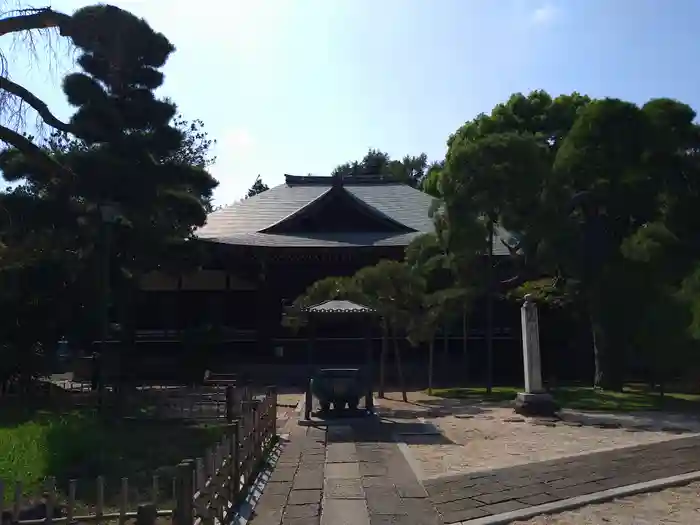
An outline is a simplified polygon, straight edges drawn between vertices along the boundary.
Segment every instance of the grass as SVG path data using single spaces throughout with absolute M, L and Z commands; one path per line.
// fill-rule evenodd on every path
M 0 478 L 6 482 L 22 481 L 26 494 L 36 494 L 46 476 L 54 476 L 60 491 L 65 493 L 69 480 L 77 480 L 77 498 L 86 504 L 95 501 L 97 475 L 105 477 L 105 503 L 117 502 L 122 477 L 129 478 L 130 496 L 136 499 L 142 493 L 149 494 L 153 474 L 159 474 L 163 495 L 170 497 L 174 467 L 183 459 L 201 456 L 206 448 L 221 437 L 221 427 L 184 424 L 180 422 L 164 422 L 129 420 L 109 420 L 92 411 L 73 411 L 62 414 L 51 412 L 37 412 L 28 417 L 18 417 L 18 413 L 1 410 L 0 415 Z M 9 486 L 6 491 L 6 500 L 11 497 L 13 491 Z
M 551 390 L 551 394 L 562 408 L 598 411 L 617 411 L 624 412 L 645 411 L 700 412 L 700 395 L 674 392 L 668 392 L 662 397 L 656 392 L 650 392 L 644 385 L 626 385 L 623 392 L 608 391 L 579 386 L 559 387 Z M 485 388 L 450 388 L 434 389 L 432 394 L 438 397 L 466 399 L 489 402 L 503 402 L 513 400 L 518 392 L 524 391 L 522 387 L 500 386 L 493 388 L 492 394 L 486 394 Z

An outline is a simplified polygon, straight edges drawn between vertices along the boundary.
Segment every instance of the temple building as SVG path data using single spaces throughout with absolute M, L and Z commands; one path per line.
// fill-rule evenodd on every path
M 138 311 L 140 342 L 165 343 L 183 337 L 183 331 L 204 326 L 218 326 L 218 336 L 227 352 L 264 362 L 290 358 L 306 334 L 294 333 L 280 324 L 284 308 L 316 281 L 327 276 L 348 276 L 383 259 L 402 260 L 406 246 L 417 236 L 434 231 L 431 209 L 435 198 L 405 184 L 373 177 L 352 177 L 348 178 L 286 175 L 285 182 L 262 193 L 211 213 L 206 224 L 195 233 L 208 254 L 208 265 L 197 274 L 175 277 L 153 272 L 143 279 Z M 363 336 L 350 329 L 332 330 L 321 336 L 335 341 L 338 346 Z M 497 337 L 512 339 L 510 333 L 517 324 L 517 311 L 514 317 L 495 324 Z M 495 255 L 507 255 L 508 251 L 499 238 L 494 243 Z M 480 327 L 478 320 L 470 326 L 477 339 Z M 457 347 L 462 335 L 455 333 Z

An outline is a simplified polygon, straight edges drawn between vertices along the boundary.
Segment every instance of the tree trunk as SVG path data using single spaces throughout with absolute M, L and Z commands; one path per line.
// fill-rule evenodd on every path
M 487 297 L 486 314 L 487 318 L 486 339 L 487 348 L 486 349 L 487 362 L 486 371 L 486 393 L 491 395 L 493 387 L 493 294 L 494 290 L 493 281 L 493 252 L 494 230 L 494 222 L 490 219 L 488 229 L 488 251 L 487 274 Z
M 433 379 L 434 357 L 434 338 L 431 338 L 429 345 L 429 349 L 428 372 L 428 394 L 432 396 L 433 390 Z
M 592 312 L 590 317 L 593 345 L 595 371 L 594 380 L 594 387 L 606 390 L 618 391 L 621 392 L 623 388 L 623 378 L 620 355 L 621 348 L 614 348 L 609 339 L 607 331 L 602 321 L 598 312 Z
M 399 347 L 398 336 L 395 329 L 393 332 L 393 344 L 394 348 L 395 360 L 397 371 L 399 385 L 402 395 L 402 399 L 404 402 L 408 402 L 407 393 L 403 372 L 401 358 L 401 353 Z
M 383 320 L 382 325 L 382 343 L 380 355 L 379 383 L 378 396 L 380 398 L 385 398 L 385 368 L 386 358 L 388 347 L 388 328 L 387 324 L 385 320 Z
M 462 321 L 462 325 L 463 339 L 462 343 L 463 357 L 463 372 L 467 383 L 468 383 L 469 367 L 468 344 L 469 323 L 468 314 L 467 308 L 465 307 L 463 312 Z
M 449 372 L 450 374 L 449 355 L 449 341 L 447 327 L 447 321 L 443 325 L 443 340 L 442 365 L 442 374 L 443 380 L 446 376 L 450 380 Z

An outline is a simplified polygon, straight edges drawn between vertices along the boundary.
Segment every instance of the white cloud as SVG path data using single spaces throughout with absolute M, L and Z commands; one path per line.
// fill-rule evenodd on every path
M 550 4 L 547 4 L 536 9 L 532 14 L 531 19 L 534 24 L 540 25 L 544 25 L 552 23 L 558 16 L 559 12 L 557 8 Z

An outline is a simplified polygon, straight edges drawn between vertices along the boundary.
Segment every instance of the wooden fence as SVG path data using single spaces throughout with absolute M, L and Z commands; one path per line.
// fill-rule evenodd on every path
M 96 502 L 91 508 L 79 503 L 76 480 L 69 481 L 66 495 L 58 494 L 55 478 L 47 479 L 40 497 L 30 504 L 26 504 L 21 483 L 7 484 L 0 481 L 0 507 L 11 501 L 10 509 L 2 509 L 2 525 L 41 525 L 83 523 L 96 524 L 114 522 L 121 524 L 135 520 L 137 525 L 154 525 L 157 518 L 168 518 L 178 525 L 210 525 L 230 519 L 237 506 L 250 488 L 276 440 L 277 391 L 274 387 L 267 388 L 263 396 L 252 399 L 234 395 L 233 386 L 226 387 L 227 405 L 240 404 L 236 409 L 228 411 L 226 428 L 222 439 L 198 458 L 185 459 L 177 466 L 174 478 L 165 481 L 153 475 L 149 503 L 141 503 L 134 509 L 128 478 L 122 478 L 117 506 L 105 505 L 105 481 L 102 476 L 96 479 Z M 159 508 L 159 503 L 170 502 L 167 508 Z
M 253 390 L 246 386 L 235 386 L 235 381 L 215 377 L 202 385 L 189 386 L 177 385 L 141 385 L 127 388 L 122 392 L 117 392 L 110 386 L 100 391 L 91 389 L 89 383 L 69 381 L 42 382 L 35 385 L 31 391 L 26 393 L 10 393 L 0 397 L 0 405 L 21 405 L 29 406 L 36 404 L 41 407 L 68 410 L 76 408 L 100 408 L 109 412 L 110 416 L 119 415 L 133 418 L 158 419 L 181 419 L 225 422 L 230 416 L 229 410 L 240 406 L 238 401 L 248 399 L 260 390 Z M 232 387 L 236 400 L 232 406 L 227 400 L 227 392 L 232 391 L 228 388 Z

